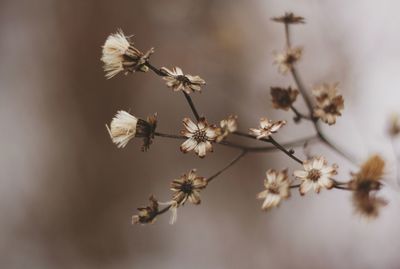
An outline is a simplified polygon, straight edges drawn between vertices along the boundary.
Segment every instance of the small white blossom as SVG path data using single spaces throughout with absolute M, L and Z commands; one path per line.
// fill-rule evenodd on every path
M 206 152 L 212 152 L 213 148 L 211 142 L 215 140 L 217 136 L 216 128 L 213 126 L 209 126 L 206 120 L 203 118 L 200 119 L 196 125 L 190 118 L 184 118 L 183 122 L 185 129 L 181 131 L 181 134 L 188 138 L 181 146 L 180 148 L 183 153 L 187 153 L 189 151 L 194 150 L 199 157 L 202 158 L 206 156 Z
M 304 161 L 303 166 L 305 170 L 298 170 L 294 172 L 294 176 L 301 181 L 299 190 L 301 195 L 303 195 L 307 192 L 312 189 L 317 193 L 319 193 L 322 187 L 323 188 L 331 189 L 334 185 L 334 181 L 332 177 L 337 174 L 337 165 L 328 166 L 326 161 L 324 157 L 316 157 L 309 160 Z
M 261 118 L 260 121 L 260 128 L 250 128 L 250 133 L 256 136 L 257 139 L 259 139 L 270 136 L 272 134 L 277 132 L 280 128 L 286 124 L 286 121 L 282 120 L 276 121 L 269 120 L 268 118 Z
M 266 172 L 266 178 L 264 181 L 265 190 L 257 195 L 257 198 L 264 200 L 262 205 L 262 209 L 265 210 L 269 209 L 273 207 L 277 207 L 280 203 L 282 199 L 287 199 L 290 195 L 290 182 L 288 178 L 287 171 L 286 169 L 282 171 L 278 172 L 272 169 L 271 169 Z
M 162 78 L 166 81 L 166 85 L 174 90 L 175 92 L 180 91 L 184 91 L 189 94 L 196 91 L 200 92 L 202 87 L 200 86 L 205 85 L 205 81 L 201 78 L 198 76 L 193 76 L 188 74 L 184 74 L 181 68 L 177 67 L 175 67 L 171 70 L 165 67 L 162 67 L 161 70 L 163 72 L 167 75 Z

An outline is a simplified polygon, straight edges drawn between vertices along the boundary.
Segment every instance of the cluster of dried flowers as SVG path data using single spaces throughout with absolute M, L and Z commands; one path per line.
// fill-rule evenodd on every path
M 306 144 L 311 138 L 302 139 L 296 143 L 281 144 L 272 137 L 288 122 L 281 120 L 274 121 L 266 117 L 261 118 L 258 128 L 250 128 L 248 133 L 238 131 L 238 117 L 233 115 L 221 120 L 219 124 L 209 124 L 205 117 L 200 117 L 191 97 L 193 93 L 200 92 L 206 83 L 200 76 L 187 74 L 179 67 L 169 69 L 165 67 L 157 68 L 150 63 L 150 57 L 154 52 L 153 48 L 144 53 L 136 48 L 132 40 L 120 30 L 108 37 L 104 45 L 102 59 L 107 78 L 111 78 L 120 73 L 148 72 L 150 70 L 163 79 L 167 87 L 176 92 L 182 92 L 192 111 L 195 119 L 183 118 L 183 128 L 178 135 L 156 132 L 157 122 L 156 114 L 144 119 L 138 118 L 125 111 L 118 111 L 107 128 L 112 141 L 120 148 L 125 148 L 131 139 L 139 137 L 144 140 L 142 151 L 148 150 L 155 136 L 184 140 L 179 149 L 184 153 L 192 151 L 202 159 L 211 151 L 216 144 L 238 149 L 240 154 L 219 171 L 208 178 L 197 176 L 195 168 L 171 182 L 172 198 L 166 202 L 160 202 L 151 194 L 148 206 L 138 208 L 138 214 L 133 216 L 133 223 L 145 224 L 154 222 L 157 216 L 169 211 L 171 212 L 171 224 L 176 221 L 178 208 L 188 202 L 195 205 L 201 204 L 200 193 L 210 182 L 246 155 L 254 152 L 278 150 L 284 153 L 302 168 L 293 172 L 293 178 L 289 177 L 288 168 L 281 171 L 268 169 L 264 183 L 265 189 L 257 195 L 257 199 L 263 199 L 262 209 L 267 210 L 280 205 L 281 201 L 289 198 L 291 189 L 297 188 L 302 196 L 311 191 L 318 193 L 323 189 L 334 189 L 352 191 L 354 204 L 357 211 L 367 216 L 377 216 L 379 208 L 386 204 L 385 200 L 375 195 L 382 186 L 385 164 L 380 156 L 373 156 L 361 165 L 359 172 L 351 174 L 351 179 L 346 182 L 339 182 L 334 178 L 338 173 L 338 164 L 329 165 L 325 157 L 309 156 L 307 160 L 301 160 L 296 156 L 292 146 Z M 275 53 L 275 61 L 281 74 L 286 75 L 290 73 L 293 77 L 296 87 L 271 87 L 272 104 L 274 108 L 293 112 L 295 124 L 303 120 L 311 121 L 315 128 L 315 138 L 329 146 L 344 157 L 351 160 L 346 153 L 333 145 L 324 135 L 319 127 L 322 122 L 333 126 L 344 109 L 344 100 L 338 89 L 338 83 L 317 85 L 311 90 L 311 98 L 300 80 L 296 67 L 302 56 L 302 47 L 291 47 L 289 27 L 294 24 L 305 24 L 305 19 L 290 12 L 280 17 L 272 18 L 273 21 L 281 23 L 285 26 L 286 48 L 280 53 Z M 272 145 L 268 147 L 251 147 L 231 142 L 228 139 L 231 134 L 249 139 L 255 139 Z M 308 112 L 302 113 L 294 106 L 299 94 L 303 97 L 307 105 Z M 400 133 L 398 119 L 392 123 L 390 132 L 394 137 Z

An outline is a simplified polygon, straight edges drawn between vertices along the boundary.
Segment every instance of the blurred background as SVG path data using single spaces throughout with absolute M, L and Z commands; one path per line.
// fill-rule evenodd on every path
M 400 46 L 398 1 L 346 0 L 333 1 L 243 0 L 100 1 L 2 0 L 0 4 L 0 142 L 0 268 L 7 268 L 339 268 L 400 268 L 400 196 L 395 178 L 394 159 L 390 144 L 385 134 L 388 117 L 394 112 L 400 112 L 399 74 Z M 287 10 L 306 17 L 307 24 L 293 27 L 293 44 L 304 46 L 305 52 L 299 68 L 307 87 L 323 82 L 339 82 L 346 101 L 344 115 L 335 126 L 326 129 L 328 136 L 363 162 L 371 153 L 381 153 L 388 163 L 387 186 L 382 193 L 390 202 L 377 220 L 367 221 L 354 214 L 349 193 L 335 190 L 299 197 L 297 192 L 277 210 L 264 213 L 254 195 L 263 189 L 264 172 L 270 168 L 299 168 L 281 153 L 249 155 L 217 179 L 203 193 L 201 206 L 186 206 L 179 210 L 178 222 L 173 226 L 168 224 L 169 215 L 164 215 L 152 226 L 131 226 L 131 216 L 138 206 L 145 205 L 151 192 L 164 201 L 170 198 L 169 181 L 196 167 L 202 176 L 210 176 L 237 154 L 235 150 L 216 146 L 214 152 L 202 160 L 191 154 L 184 155 L 179 152 L 180 141 L 157 138 L 148 153 L 140 153 L 140 141 L 136 140 L 121 151 L 110 142 L 105 126 L 120 108 L 142 117 L 158 111 L 160 132 L 175 133 L 182 128 L 181 119 L 191 113 L 181 94 L 171 92 L 159 78 L 150 73 L 129 75 L 105 80 L 100 59 L 102 45 L 108 35 L 120 27 L 127 34 L 134 34 L 137 47 L 144 50 L 155 46 L 152 62 L 157 66 L 181 66 L 187 73 L 198 74 L 208 82 L 202 93 L 192 95 L 199 109 L 213 123 L 232 113 L 239 115 L 240 130 L 257 125 L 261 115 L 290 121 L 277 138 L 282 142 L 313 134 L 310 123 L 294 126 L 291 113 L 271 110 L 269 86 L 294 86 L 290 77 L 280 75 L 272 64 L 272 52 L 282 50 L 284 43 L 283 26 L 270 21 L 270 17 L 282 15 Z M 346 181 L 357 168 L 322 146 L 314 145 L 310 150 L 315 154 L 322 154 L 340 166 L 340 178 Z

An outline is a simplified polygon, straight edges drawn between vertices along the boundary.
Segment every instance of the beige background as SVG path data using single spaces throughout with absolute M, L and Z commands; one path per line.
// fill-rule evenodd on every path
M 393 155 L 384 133 L 387 116 L 399 110 L 399 31 L 398 1 L 343 1 L 255 1 L 170 0 L 166 1 L 49 1 L 2 1 L 0 5 L 0 149 L 0 268 L 309 268 L 398 268 L 400 264 L 400 202 L 397 184 L 394 178 Z M 162 81 L 149 73 L 105 80 L 100 61 L 101 47 L 108 34 L 121 27 L 127 34 L 135 34 L 136 45 L 143 50 L 153 46 L 157 49 L 152 61 L 157 65 L 180 66 L 189 73 L 201 75 L 208 83 L 201 94 L 193 95 L 199 110 L 214 123 L 231 113 L 239 114 L 241 130 L 256 125 L 259 117 L 266 115 L 291 121 L 278 137 L 282 142 L 313 133 L 311 125 L 293 126 L 290 113 L 270 111 L 269 86 L 292 85 L 290 78 L 279 75 L 272 63 L 272 52 L 283 47 L 283 28 L 268 19 L 289 9 L 307 18 L 307 25 L 293 28 L 294 43 L 304 46 L 305 54 L 299 68 L 307 85 L 340 81 L 346 101 L 346 111 L 335 127 L 328 128 L 329 136 L 362 160 L 372 153 L 380 151 L 389 163 L 387 174 L 389 187 L 382 192 L 391 203 L 374 222 L 366 222 L 353 214 L 349 193 L 333 191 L 301 198 L 296 193 L 278 209 L 266 214 L 260 211 L 260 202 L 255 200 L 255 194 L 261 190 L 265 169 L 298 166 L 280 153 L 251 155 L 220 177 L 204 193 L 201 207 L 187 206 L 180 210 L 178 224 L 168 226 L 168 216 L 162 216 L 154 226 L 130 226 L 130 218 L 136 207 L 144 204 L 151 192 L 164 201 L 169 198 L 168 184 L 171 179 L 194 167 L 204 176 L 210 175 L 234 156 L 236 151 L 216 146 L 214 153 L 202 160 L 192 154 L 184 155 L 178 151 L 179 141 L 157 139 L 149 152 L 141 154 L 139 141 L 132 142 L 125 150 L 119 150 L 111 143 L 104 126 L 119 108 L 143 117 L 157 111 L 159 115 L 159 131 L 174 133 L 181 128 L 181 118 L 192 115 L 182 96 L 167 89 Z M 313 146 L 312 153 L 326 155 L 330 161 L 340 164 L 340 178 L 347 179 L 349 171 L 357 169 L 323 147 Z

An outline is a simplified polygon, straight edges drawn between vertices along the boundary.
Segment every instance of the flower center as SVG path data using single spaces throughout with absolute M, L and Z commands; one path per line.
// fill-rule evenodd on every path
M 329 105 L 325 107 L 324 106 L 324 111 L 327 113 L 332 114 L 336 114 L 337 112 L 337 108 L 335 104 L 331 104 Z
M 315 169 L 311 169 L 308 173 L 308 178 L 313 181 L 316 182 L 314 181 L 318 181 L 318 180 L 321 176 L 321 172 L 319 170 Z
M 175 77 L 175 79 L 181 82 L 185 85 L 187 85 L 191 84 L 191 81 L 184 75 L 179 75 Z
M 182 183 L 182 184 L 180 188 L 183 193 L 188 194 L 192 193 L 193 187 L 192 183 L 190 182 L 186 182 Z
M 268 189 L 269 192 L 273 194 L 277 194 L 281 193 L 279 191 L 279 187 L 278 185 L 274 183 L 275 184 L 271 184 Z
M 198 143 L 207 141 L 207 135 L 205 130 L 198 130 L 194 133 L 193 137 Z

